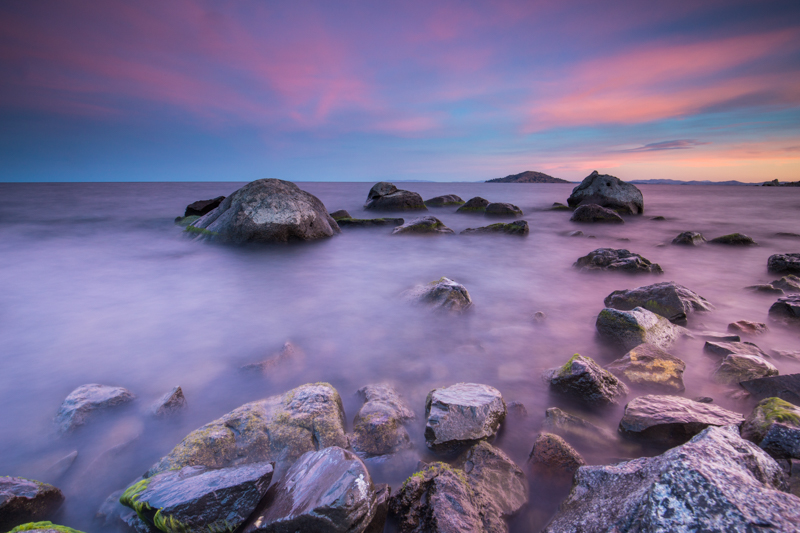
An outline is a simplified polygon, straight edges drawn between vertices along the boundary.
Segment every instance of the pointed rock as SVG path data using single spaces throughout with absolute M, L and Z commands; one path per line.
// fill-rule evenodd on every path
M 602 406 L 619 403 L 629 392 L 628 388 L 610 372 L 601 368 L 592 358 L 575 354 L 564 366 L 545 372 L 545 378 L 549 383 L 552 390 L 580 401 L 590 406 Z

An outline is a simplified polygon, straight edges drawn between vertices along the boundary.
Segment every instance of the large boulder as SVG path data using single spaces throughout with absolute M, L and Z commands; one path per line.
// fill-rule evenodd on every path
M 425 414 L 427 421 L 425 431 L 426 445 L 435 450 L 450 450 L 492 437 L 496 434 L 507 413 L 507 408 L 500 392 L 492 386 L 474 383 L 459 383 L 451 386 L 432 390 L 427 396 Z
M 134 400 L 135 396 L 125 388 L 109 386 L 98 384 L 87 384 L 77 388 L 68 395 L 60 407 L 55 418 L 59 433 L 68 433 L 85 424 L 99 413 L 108 409 L 126 404 Z
M 750 237 L 740 233 L 735 233 L 713 238 L 708 243 L 735 246 L 753 246 L 757 243 Z
M 365 398 L 365 402 L 356 415 L 353 424 L 353 434 L 350 440 L 351 446 L 356 453 L 365 458 L 388 455 L 410 447 L 411 443 L 409 435 L 403 424 L 415 418 L 414 413 L 399 396 L 392 386 L 385 384 L 377 384 L 364 387 L 358 391 Z
M 65 499 L 63 493 L 55 486 L 29 479 L 16 477 L 0 476 L 0 531 L 6 531 L 23 523 L 39 521 L 52 516 L 59 508 Z
M 515 205 L 509 203 L 495 202 L 487 204 L 485 211 L 486 216 L 496 217 L 513 216 L 515 217 L 524 215 L 521 209 Z
M 528 459 L 528 463 L 535 474 L 550 477 L 567 476 L 571 479 L 575 471 L 586 463 L 582 456 L 560 436 L 547 432 L 537 435 Z
M 634 185 L 623 181 L 613 176 L 605 174 L 601 175 L 595 170 L 578 185 L 574 188 L 568 200 L 568 206 L 575 207 L 585 204 L 596 204 L 606 208 L 610 208 L 622 213 L 635 214 L 643 214 L 643 197 L 641 191 Z
M 715 532 L 797 531 L 797 525 L 800 521 L 800 498 L 786 493 L 783 473 L 780 466 L 758 447 L 740 437 L 736 427 L 710 427 L 687 443 L 655 457 L 645 457 L 612 465 L 581 467 L 576 474 L 572 491 L 546 529 L 546 533 L 579 532 L 583 533 L 700 531 Z
M 460 313 L 465 311 L 472 306 L 472 300 L 465 286 L 445 277 L 443 277 L 437 280 L 424 285 L 419 285 L 403 293 L 403 298 L 411 302 L 428 306 L 436 310 L 447 311 L 454 313 Z
M 600 248 L 593 251 L 577 260 L 572 266 L 584 270 L 622 271 L 636 273 L 664 273 L 659 264 L 653 263 L 639 254 L 636 254 L 624 249 Z
M 330 237 L 341 232 L 338 225 L 330 215 L 322 202 L 315 196 L 302 190 L 294 183 L 276 179 L 260 179 L 247 184 L 229 196 L 215 209 L 187 227 L 187 231 L 194 233 L 199 237 L 217 242 L 238 244 L 251 243 L 263 243 L 313 240 Z
M 371 188 L 368 194 L 367 202 L 364 205 L 364 209 L 371 210 L 394 211 L 423 210 L 427 210 L 421 196 L 417 193 L 398 189 L 393 184 L 386 182 L 379 182 Z
M 712 380 L 717 383 L 730 385 L 734 385 L 744 381 L 760 378 L 779 375 L 778 369 L 773 365 L 760 356 L 745 354 L 731 354 L 726 356 L 712 374 Z
M 625 222 L 618 213 L 614 211 L 595 204 L 584 204 L 575 209 L 570 219 L 571 222 L 588 223 L 617 223 L 621 224 Z
M 742 437 L 756 444 L 776 459 L 800 459 L 800 407 L 775 397 L 771 397 L 760 401 L 743 423 L 741 427 Z
M 798 318 L 800 320 L 800 294 L 792 294 L 787 296 L 778 298 L 776 302 L 770 307 L 769 312 L 770 317 L 789 322 L 796 323 Z
M 423 203 L 429 207 L 443 207 L 447 206 L 462 205 L 466 202 L 458 196 L 454 194 L 450 194 L 446 195 L 438 196 L 427 200 Z
M 210 468 L 218 468 L 260 462 L 275 462 L 278 475 L 282 474 L 288 466 L 304 453 L 332 446 L 346 447 L 348 442 L 344 431 L 345 421 L 341 399 L 336 389 L 326 383 L 305 384 L 284 394 L 246 404 L 189 434 L 169 453 L 152 466 L 144 477 L 150 477 L 164 471 L 178 469 L 188 466 L 204 466 Z
M 666 350 L 681 336 L 689 333 L 685 328 L 674 325 L 665 318 L 641 307 L 637 307 L 629 311 L 621 311 L 609 308 L 605 308 L 600 312 L 596 321 L 596 328 L 600 336 L 629 350 L 643 343 L 648 343 Z
M 681 392 L 685 390 L 683 375 L 686 366 L 685 362 L 653 344 L 643 343 L 633 348 L 621 358 L 614 361 L 605 368 L 623 380 L 631 384 L 646 388 L 655 389 L 666 392 Z
M 195 216 L 203 216 L 219 206 L 225 198 L 224 196 L 220 196 L 213 199 L 196 201 L 186 207 L 184 217 Z
M 362 533 L 369 527 L 376 514 L 378 508 L 375 488 L 365 465 L 355 454 L 339 447 L 335 446 L 304 454 L 270 490 L 264 502 L 241 529 L 241 533 L 285 533 L 292 532 L 345 533 Z
M 562 410 L 556 407 L 546 408 L 545 417 L 542 425 L 543 429 L 549 432 L 554 433 L 574 441 L 593 447 L 610 447 L 616 438 L 609 431 L 594 424 L 580 417 Z
M 776 254 L 772 255 L 768 258 L 767 267 L 770 272 L 779 273 L 800 274 L 800 253 L 788 253 L 786 254 Z
M 529 226 L 527 221 L 523 220 L 519 220 L 511 223 L 497 223 L 482 227 L 476 228 L 468 228 L 462 231 L 461 234 L 492 234 L 501 233 L 509 235 L 521 236 L 525 236 L 529 234 Z
M 483 198 L 479 197 L 475 197 L 470 199 L 463 205 L 456 210 L 457 213 L 485 213 L 486 209 L 490 202 Z
M 628 388 L 610 372 L 601 368 L 592 358 L 575 354 L 567 363 L 558 368 L 550 370 L 545 373 L 545 379 L 550 383 L 550 389 L 591 406 L 604 406 L 612 404 L 619 404 L 620 400 L 628 394 Z
M 740 382 L 740 384 L 756 401 L 770 397 L 777 397 L 793 404 L 800 406 L 800 374 L 790 374 L 785 375 L 754 379 Z
M 688 231 L 680 234 L 672 240 L 672 244 L 678 245 L 691 246 L 698 246 L 707 242 L 701 233 L 693 231 Z
M 167 533 L 201 533 L 209 531 L 232 531 L 244 522 L 265 495 L 273 476 L 273 463 L 252 463 L 245 465 L 210 470 L 201 466 L 189 466 L 176 470 L 169 470 L 141 480 L 127 488 L 120 498 L 121 503 L 135 510 L 141 519 Z
M 703 297 L 687 288 L 672 281 L 658 283 L 627 290 L 618 290 L 613 292 L 605 298 L 604 303 L 606 307 L 622 310 L 630 310 L 636 307 L 641 307 L 660 315 L 673 322 L 684 322 L 688 315 L 695 311 L 709 311 L 714 309 L 713 305 Z
M 399 226 L 395 227 L 392 233 L 393 235 L 408 234 L 440 235 L 445 234 L 454 234 L 453 230 L 449 228 L 437 218 L 429 215 L 415 218 Z
M 741 423 L 744 418 L 739 414 L 712 404 L 703 403 L 677 396 L 655 395 L 637 397 L 625 406 L 624 414 L 619 425 L 619 432 L 625 436 L 637 439 L 648 440 L 659 445 L 670 446 L 683 443 L 709 426 L 723 426 Z

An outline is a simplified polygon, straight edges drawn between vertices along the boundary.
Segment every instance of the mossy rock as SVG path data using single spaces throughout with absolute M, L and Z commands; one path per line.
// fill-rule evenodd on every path
M 54 524 L 48 521 L 43 521 L 41 522 L 33 522 L 20 525 L 9 531 L 9 533 L 14 533 L 27 531 L 32 532 L 47 533 L 51 533 L 55 532 L 60 533 L 83 533 L 83 532 L 64 526 Z
M 763 400 L 758 403 L 742 425 L 741 431 L 742 437 L 758 445 L 773 457 L 777 459 L 800 459 L 800 407 L 776 397 L 771 397 Z
M 715 244 L 719 244 L 737 246 L 752 246 L 758 244 L 750 237 L 740 233 L 734 233 L 732 234 L 724 235 L 710 240 L 709 242 Z

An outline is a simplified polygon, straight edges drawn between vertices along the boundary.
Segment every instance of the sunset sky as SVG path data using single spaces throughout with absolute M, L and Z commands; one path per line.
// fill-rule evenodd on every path
M 0 181 L 246 181 L 266 177 L 300 181 L 368 181 L 391 180 L 480 181 L 532 169 L 577 182 L 594 169 L 625 179 L 800 180 L 800 1 L 552 1 L 419 2 L 317 1 L 72 1 L 4 0 L 0 5 Z

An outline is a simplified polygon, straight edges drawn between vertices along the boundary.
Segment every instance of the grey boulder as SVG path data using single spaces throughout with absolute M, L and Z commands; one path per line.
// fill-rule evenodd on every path
M 399 396 L 392 386 L 385 384 L 367 385 L 358 391 L 365 398 L 365 402 L 356 415 L 353 424 L 353 433 L 350 439 L 350 444 L 355 452 L 365 458 L 392 454 L 404 449 L 411 447 L 411 440 L 403 424 L 415 418 L 414 413 Z
M 618 213 L 614 211 L 595 204 L 584 204 L 575 209 L 570 219 L 571 222 L 588 223 L 617 223 L 621 224 L 625 222 Z
M 459 383 L 451 386 L 432 390 L 427 396 L 425 414 L 427 421 L 425 431 L 426 445 L 435 450 L 451 450 L 494 436 L 507 415 L 507 408 L 500 392 L 492 386 L 473 383 Z
M 688 315 L 696 311 L 709 311 L 715 308 L 708 300 L 691 290 L 671 281 L 658 283 L 627 290 L 618 290 L 613 292 L 605 298 L 604 303 L 606 307 L 622 310 L 630 310 L 636 307 L 641 307 L 664 317 L 673 322 L 684 322 Z
M 61 506 L 65 498 L 61 490 L 54 486 L 37 481 L 24 478 L 4 476 L 0 476 L 0 531 L 6 531 L 23 523 L 40 521 L 53 515 Z
M 454 194 L 446 195 L 439 196 L 429 199 L 424 202 L 426 206 L 431 207 L 441 207 L 457 205 L 461 205 L 465 204 L 464 200 L 458 196 Z
M 643 197 L 641 191 L 634 185 L 623 181 L 613 176 L 605 174 L 601 175 L 596 170 L 589 175 L 578 186 L 574 188 L 568 200 L 568 206 L 575 207 L 585 204 L 595 204 L 629 214 L 643 214 Z
M 499 234 L 497 233 L 519 236 L 525 236 L 529 234 L 529 226 L 527 221 L 523 220 L 519 220 L 511 223 L 497 223 L 482 227 L 476 228 L 468 228 L 462 231 L 461 234 L 469 235 L 472 234 Z
M 657 263 L 653 263 L 640 255 L 636 254 L 624 249 L 601 248 L 593 251 L 577 260 L 572 266 L 584 270 L 592 270 L 621 271 L 635 273 L 663 273 L 663 269 Z
M 406 234 L 426 234 L 431 235 L 454 234 L 453 230 L 449 228 L 437 218 L 429 215 L 415 218 L 399 226 L 395 227 L 392 233 L 393 235 Z
M 681 392 L 685 390 L 683 375 L 686 366 L 685 362 L 662 349 L 651 344 L 643 343 L 633 348 L 621 358 L 614 361 L 605 368 L 623 380 L 631 384 L 646 388 L 655 389 L 666 392 Z
M 509 203 L 496 202 L 487 204 L 485 211 L 485 215 L 494 217 L 513 216 L 522 216 L 523 214 L 522 210 L 515 205 Z
M 672 244 L 678 245 L 691 246 L 698 246 L 707 242 L 701 233 L 692 231 L 688 231 L 680 234 L 672 240 Z
M 800 253 L 787 253 L 785 254 L 776 254 L 772 255 L 768 258 L 767 267 L 770 272 L 779 273 L 800 274 Z
M 386 182 L 379 182 L 371 188 L 368 195 L 367 201 L 363 207 L 368 210 L 396 211 L 421 210 L 427 210 L 421 196 L 417 193 L 398 189 L 393 184 Z
M 547 371 L 544 377 L 549 382 L 551 390 L 570 397 L 589 406 L 604 406 L 612 404 L 618 404 L 629 392 L 628 388 L 610 372 L 601 368 L 592 358 L 575 354 L 566 364 L 558 368 Z
M 129 391 L 122 387 L 116 387 L 97 384 L 87 384 L 79 387 L 70 393 L 63 402 L 55 418 L 59 433 L 68 433 L 85 424 L 92 418 L 104 410 L 126 404 L 134 400 L 135 396 Z
M 640 344 L 648 343 L 665 350 L 669 348 L 679 337 L 688 333 L 686 329 L 675 325 L 665 318 L 639 306 L 629 311 L 621 311 L 609 308 L 605 308 L 600 312 L 596 321 L 596 328 L 601 337 L 626 349 L 630 350 Z
M 419 285 L 403 293 L 402 297 L 408 301 L 428 306 L 436 310 L 446 311 L 454 313 L 460 313 L 465 311 L 472 306 L 472 300 L 470 295 L 465 286 L 443 276 L 439 280 L 431 282 L 425 285 Z
M 485 213 L 486 209 L 490 202 L 483 198 L 479 197 L 475 197 L 470 199 L 463 205 L 456 210 L 457 213 Z
M 758 355 L 742 354 L 731 354 L 726 356 L 712 374 L 712 380 L 717 383 L 730 385 L 734 385 L 744 381 L 760 378 L 779 375 L 779 371 L 775 366 Z
M 800 407 L 775 397 L 771 397 L 760 401 L 743 423 L 741 427 L 742 437 L 754 443 L 776 459 L 800 459 Z

